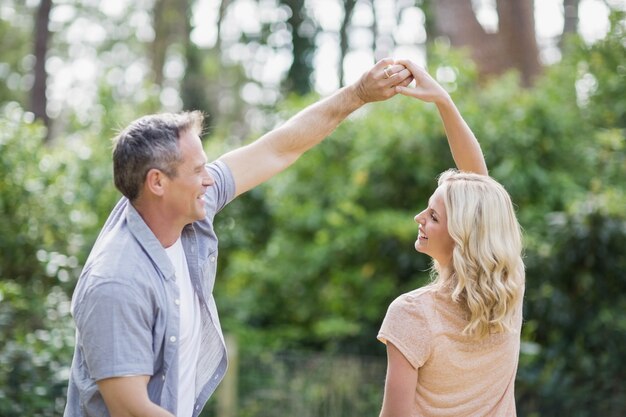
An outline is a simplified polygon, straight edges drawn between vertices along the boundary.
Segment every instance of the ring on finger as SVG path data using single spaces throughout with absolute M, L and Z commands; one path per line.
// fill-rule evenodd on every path
M 390 68 L 391 70 L 391 65 L 387 65 L 383 70 L 386 79 L 390 78 L 393 75 L 389 73 Z

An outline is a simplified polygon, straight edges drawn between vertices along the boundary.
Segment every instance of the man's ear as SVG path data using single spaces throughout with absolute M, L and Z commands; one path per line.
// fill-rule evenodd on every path
M 162 196 L 164 193 L 164 189 L 165 183 L 167 179 L 166 175 L 158 169 L 152 168 L 147 173 L 144 185 L 144 189 L 154 195 L 158 196 Z

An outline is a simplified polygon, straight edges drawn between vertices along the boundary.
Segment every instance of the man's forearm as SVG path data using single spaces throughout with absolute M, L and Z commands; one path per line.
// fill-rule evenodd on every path
M 365 104 L 358 94 L 356 85 L 350 85 L 339 90 L 332 95 L 306 108 L 291 118 L 283 125 L 267 135 L 273 146 L 280 154 L 292 153 L 297 157 L 320 142 L 337 128 L 339 124 L 353 112 Z
M 111 417 L 174 417 L 174 415 L 150 400 L 147 393 L 147 385 L 150 377 L 144 375 L 120 377 L 109 378 L 97 381 L 100 392 Z
M 385 100 L 396 94 L 395 85 L 407 85 L 411 81 L 410 72 L 400 65 L 392 66 L 393 60 L 384 58 L 368 71 L 355 83 L 341 89 L 330 96 L 305 108 L 282 125 L 250 144 L 227 153 L 220 158 L 230 169 L 236 184 L 236 196 L 267 180 L 285 169 L 293 163 L 305 152 L 319 143 L 332 132 L 346 117 L 366 103 Z

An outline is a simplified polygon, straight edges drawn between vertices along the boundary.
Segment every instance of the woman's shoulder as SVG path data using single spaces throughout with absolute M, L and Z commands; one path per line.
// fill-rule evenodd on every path
M 402 294 L 395 299 L 391 304 L 389 308 L 394 309 L 409 310 L 415 312 L 424 314 L 425 312 L 431 311 L 436 299 L 436 289 L 429 285 L 430 286 L 421 287 Z
M 437 287 L 431 284 L 426 286 L 415 289 L 401 295 L 396 299 L 401 299 L 407 302 L 416 302 L 420 303 L 429 302 L 433 302 L 437 295 L 439 291 Z

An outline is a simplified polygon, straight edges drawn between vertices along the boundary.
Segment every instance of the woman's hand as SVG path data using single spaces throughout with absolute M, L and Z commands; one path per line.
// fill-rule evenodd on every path
M 472 172 L 484 175 L 488 175 L 486 163 L 479 144 L 473 133 L 463 118 L 447 91 L 422 68 L 408 60 L 396 60 L 396 65 L 404 66 L 415 80 L 415 87 L 409 87 L 401 84 L 395 87 L 396 93 L 433 103 L 436 105 L 443 123 L 452 155 L 458 169 L 462 171 Z
M 396 87 L 396 92 L 407 96 L 417 98 L 426 102 L 432 102 L 437 104 L 446 101 L 450 99 L 448 92 L 422 68 L 410 60 L 401 59 L 396 61 L 396 64 L 402 65 L 411 72 L 411 74 L 415 81 L 415 87 L 406 86 L 400 85 Z

